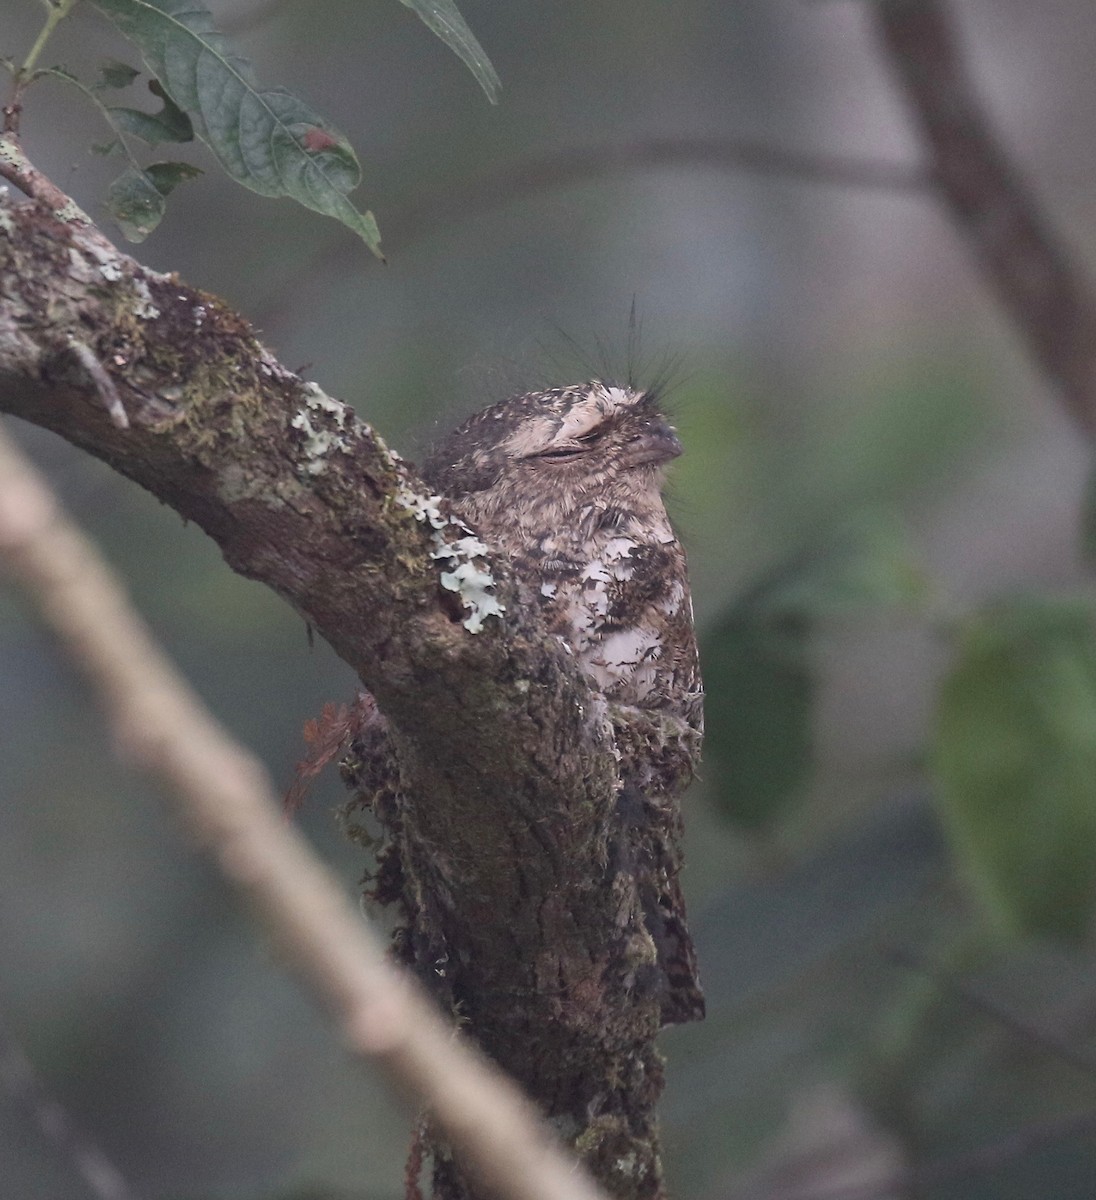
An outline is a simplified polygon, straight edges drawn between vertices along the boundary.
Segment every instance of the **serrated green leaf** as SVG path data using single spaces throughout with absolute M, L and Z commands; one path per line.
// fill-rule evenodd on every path
M 811 718 L 816 686 L 810 654 L 810 622 L 800 614 L 734 608 L 705 639 L 702 651 L 706 684 L 706 758 L 720 766 L 713 790 L 720 808 L 733 823 L 752 830 L 774 823 L 800 798 L 811 768 L 813 744 Z
M 117 60 L 109 59 L 100 65 L 100 78 L 97 87 L 101 89 L 121 90 L 127 87 L 140 75 L 139 71 L 124 63 Z
M 1094 462 L 1087 478 L 1081 506 L 1081 550 L 1083 556 L 1091 566 L 1096 567 L 1096 462 Z
M 166 208 L 164 198 L 153 181 L 143 171 L 131 166 L 109 186 L 105 204 L 127 240 L 134 243 L 142 242 L 160 223 Z
M 953 848 L 986 908 L 999 926 L 1014 933 L 1079 938 L 1091 929 L 1096 887 L 1096 618 L 1088 605 L 1032 600 L 998 607 L 981 615 L 963 631 L 958 658 L 941 689 L 932 758 L 941 809 Z
M 116 138 L 108 142 L 102 143 L 93 143 L 90 148 L 92 153 L 103 157 L 107 157 L 113 154 L 125 152 L 120 140 Z
M 162 196 L 166 197 L 181 183 L 191 180 L 203 174 L 201 169 L 187 163 L 175 161 L 165 161 L 151 164 L 144 168 L 144 172 Z
M 489 59 L 464 19 L 453 0 L 400 0 L 408 8 L 412 9 L 431 30 L 456 53 L 471 71 L 492 104 L 497 103 L 497 96 L 501 83 Z
M 211 13 L 196 0 L 93 0 L 98 6 L 139 49 L 146 63 L 172 100 L 190 117 L 196 133 L 210 148 L 228 174 L 247 188 L 268 196 L 287 196 L 313 210 L 332 216 L 356 232 L 380 258 L 379 231 L 371 212 L 359 213 L 346 196 L 360 181 L 361 169 L 348 141 L 302 101 L 283 89 L 259 90 L 249 63 L 230 49 L 224 36 L 215 29 Z

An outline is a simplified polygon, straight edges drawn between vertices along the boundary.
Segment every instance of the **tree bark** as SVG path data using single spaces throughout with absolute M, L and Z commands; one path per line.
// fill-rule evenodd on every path
M 386 715 L 399 754 L 406 797 L 402 823 L 432 936 L 443 939 L 437 970 L 443 995 L 461 995 L 460 1022 L 504 1068 L 520 1080 L 604 1186 L 620 1197 L 659 1197 L 662 1190 L 654 1112 L 663 1079 L 654 1041 L 659 1025 L 659 999 L 635 987 L 634 929 L 643 927 L 634 879 L 613 853 L 619 780 L 612 729 L 603 706 L 559 644 L 543 635 L 535 605 L 524 603 L 504 561 L 478 551 L 468 529 L 351 410 L 283 368 L 257 341 L 246 322 L 213 297 L 143 268 L 91 229 L 30 204 L 17 206 L 0 200 L 0 409 L 52 430 L 113 466 L 209 533 L 235 571 L 273 587 L 355 669 Z M 460 1173 L 436 1146 L 438 1190 L 452 1196 L 468 1194 Z M 475 567 L 475 586 L 453 583 L 453 567 L 465 560 Z

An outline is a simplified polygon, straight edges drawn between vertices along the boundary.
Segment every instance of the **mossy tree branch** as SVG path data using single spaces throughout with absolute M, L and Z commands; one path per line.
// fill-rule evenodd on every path
M 629 993 L 626 930 L 638 917 L 634 886 L 607 867 L 618 785 L 612 734 L 604 713 L 572 661 L 543 631 L 502 561 L 477 555 L 501 614 L 440 584 L 453 559 L 438 554 L 468 532 L 352 411 L 278 365 L 243 320 L 217 300 L 119 254 L 97 231 L 33 204 L 18 206 L 0 202 L 0 409 L 52 430 L 118 469 L 211 535 L 234 570 L 274 588 L 354 668 L 388 717 L 410 799 L 404 829 L 431 878 L 424 881 L 466 993 L 478 998 L 470 1029 L 495 1058 L 522 1081 L 601 1178 L 617 1195 L 661 1195 L 653 1110 L 662 1083 L 653 1041 L 659 1025 L 659 1003 Z

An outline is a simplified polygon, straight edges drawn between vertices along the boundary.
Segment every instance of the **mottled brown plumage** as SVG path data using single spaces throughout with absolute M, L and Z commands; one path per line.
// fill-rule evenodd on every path
M 517 396 L 477 413 L 437 446 L 423 467 L 423 479 L 448 498 L 493 548 L 505 552 L 531 597 L 543 605 L 549 632 L 575 654 L 593 685 L 609 704 L 621 757 L 622 790 L 616 866 L 636 876 L 646 924 L 658 953 L 664 1023 L 678 1023 L 703 1017 L 703 1002 L 679 884 L 681 823 L 678 796 L 693 774 L 702 730 L 702 696 L 685 555 L 669 523 L 661 495 L 666 465 L 682 451 L 653 394 L 597 382 Z

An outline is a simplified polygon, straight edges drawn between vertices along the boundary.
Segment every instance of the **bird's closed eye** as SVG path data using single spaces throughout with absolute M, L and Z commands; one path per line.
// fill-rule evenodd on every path
M 601 428 L 596 428 L 574 438 L 568 444 L 552 446 L 534 453 L 529 457 L 560 461 L 576 457 L 581 454 L 600 438 L 602 432 Z

